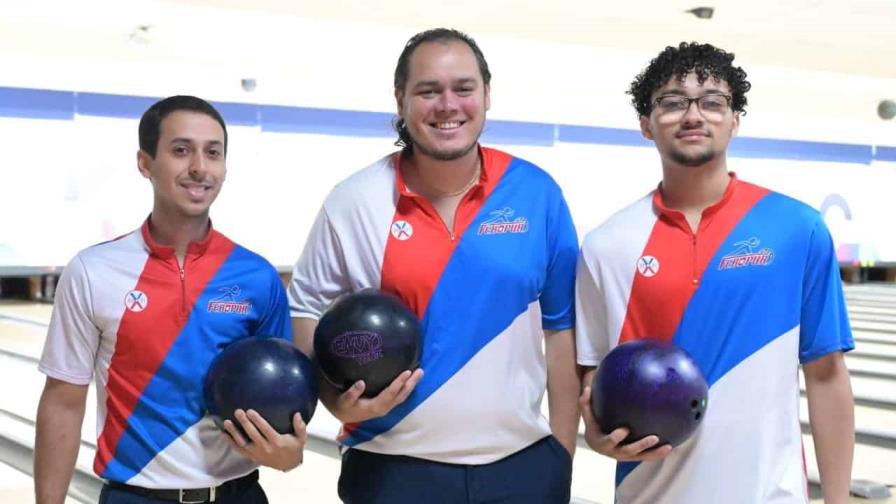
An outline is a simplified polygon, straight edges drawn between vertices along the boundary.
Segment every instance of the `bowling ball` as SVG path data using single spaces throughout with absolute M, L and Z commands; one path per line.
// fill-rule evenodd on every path
M 315 356 L 323 377 L 340 391 L 346 390 L 358 380 L 363 380 L 366 385 L 363 397 L 374 397 L 384 389 L 402 372 L 419 366 L 422 340 L 420 324 L 416 316 L 397 296 L 377 289 L 366 289 L 341 297 L 327 309 L 319 321 L 314 334 L 314 346 Z
M 284 434 L 294 432 L 292 421 L 294 414 L 298 412 L 306 423 L 311 420 L 318 400 L 318 386 L 315 368 L 309 359 L 288 341 L 271 337 L 249 337 L 230 344 L 214 359 L 204 380 L 203 393 L 207 411 L 217 425 L 221 427 L 225 419 L 230 419 L 244 435 L 239 423 L 234 416 L 235 409 L 254 409 L 278 432 Z
M 622 444 L 626 444 L 639 440 L 648 435 L 657 435 L 660 440 L 658 446 L 665 444 L 678 445 L 690 437 L 697 428 L 705 414 L 708 398 L 707 384 L 699 368 L 687 352 L 673 344 L 652 340 L 635 340 L 620 345 L 610 351 L 601 363 L 592 381 L 591 404 L 595 418 L 605 435 L 620 427 L 627 427 L 631 431 Z

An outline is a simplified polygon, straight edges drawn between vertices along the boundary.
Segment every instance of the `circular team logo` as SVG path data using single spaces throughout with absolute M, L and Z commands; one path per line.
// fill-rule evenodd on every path
M 139 290 L 132 290 L 125 295 L 125 306 L 129 311 L 136 312 L 140 312 L 147 308 L 148 302 L 148 298 L 146 294 Z
M 394 238 L 401 241 L 404 241 L 412 237 L 413 229 L 410 223 L 406 221 L 402 220 L 394 221 L 391 227 L 391 233 Z
M 639 258 L 637 265 L 638 272 L 645 277 L 651 277 L 656 275 L 659 271 L 660 265 L 658 260 L 652 256 L 646 255 Z

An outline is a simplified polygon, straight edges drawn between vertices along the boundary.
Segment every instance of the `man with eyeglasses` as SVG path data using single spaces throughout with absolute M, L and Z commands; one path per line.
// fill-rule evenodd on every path
M 750 85 L 742 68 L 733 65 L 734 55 L 707 44 L 686 43 L 664 49 L 633 82 L 630 90 L 643 135 L 654 142 L 661 158 L 662 180 L 657 189 L 614 215 L 584 238 L 577 271 L 577 361 L 586 368 L 580 404 L 586 426 L 586 442 L 598 452 L 617 459 L 616 496 L 619 503 L 789 503 L 809 501 L 800 422 L 799 366 L 803 369 L 816 456 L 826 503 L 847 502 L 853 449 L 853 402 L 843 354 L 854 346 L 846 314 L 836 257 L 828 230 L 818 212 L 794 199 L 738 179 L 728 168 L 726 150 L 737 131 Z M 676 447 L 658 445 L 657 435 L 622 443 L 628 432 L 622 427 L 605 435 L 591 413 L 590 386 L 596 367 L 611 349 L 624 342 L 647 338 L 670 341 L 692 354 L 710 386 L 707 413 L 694 436 Z

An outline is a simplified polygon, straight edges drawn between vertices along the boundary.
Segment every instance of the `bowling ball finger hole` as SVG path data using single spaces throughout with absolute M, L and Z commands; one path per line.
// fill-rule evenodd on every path
M 702 413 L 700 412 L 696 412 L 695 416 L 695 420 L 700 420 L 702 416 Z

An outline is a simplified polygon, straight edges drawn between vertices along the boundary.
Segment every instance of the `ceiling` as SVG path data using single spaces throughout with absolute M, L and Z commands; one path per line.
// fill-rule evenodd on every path
M 475 36 L 490 35 L 599 46 L 655 54 L 663 47 L 684 40 L 708 41 L 746 58 L 753 64 L 793 67 L 896 79 L 896 0 L 660 0 L 644 1 L 556 0 L 552 2 L 525 0 L 278 0 L 164 0 L 168 4 L 218 7 L 404 26 L 412 33 L 422 27 L 446 26 L 459 28 Z M 715 7 L 712 19 L 699 19 L 685 11 L 702 6 Z

